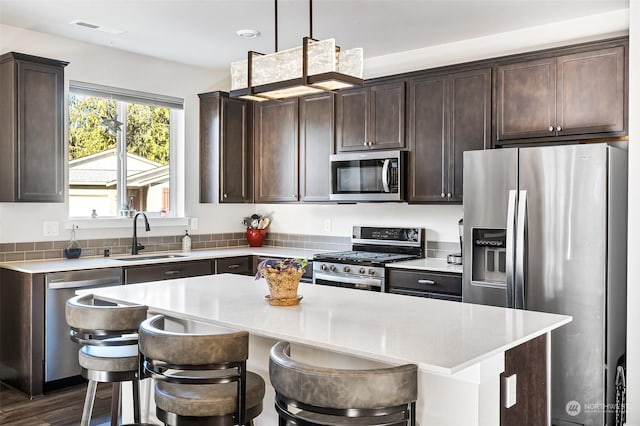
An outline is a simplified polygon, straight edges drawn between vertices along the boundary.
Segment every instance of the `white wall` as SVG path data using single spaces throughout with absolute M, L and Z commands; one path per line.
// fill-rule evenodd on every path
M 628 256 L 628 308 L 627 357 L 628 371 L 627 426 L 640 426 L 640 334 L 639 330 L 640 318 L 640 265 L 638 261 L 640 257 L 640 225 L 637 220 L 640 216 L 640 193 L 638 189 L 640 182 L 640 147 L 637 142 L 640 138 L 640 95 L 640 2 L 636 0 L 630 0 L 630 35 L 630 56 L 629 115 L 629 201 Z
M 0 26 L 0 52 L 13 50 L 70 61 L 65 78 L 181 97 L 185 99 L 185 163 L 186 215 L 199 218 L 199 232 L 242 231 L 241 218 L 256 211 L 275 213 L 271 231 L 280 232 L 349 236 L 352 224 L 380 224 L 425 226 L 428 240 L 458 241 L 457 221 L 462 215 L 462 206 L 411 206 L 404 204 L 312 205 L 207 205 L 198 203 L 198 106 L 197 93 L 219 89 L 228 90 L 227 71 L 216 73 L 206 70 L 141 56 L 101 46 L 97 46 L 12 27 Z M 385 75 L 503 55 L 620 34 L 626 31 L 628 23 L 627 10 L 617 12 L 460 42 L 365 60 L 366 77 Z M 61 229 L 60 238 L 42 237 L 42 221 L 51 220 L 62 222 L 66 219 L 67 209 L 66 204 L 16 204 L 0 203 L 0 242 L 27 241 L 68 238 L 68 231 Z M 91 230 L 80 232 L 79 238 L 97 238 L 129 235 L 130 229 Z M 153 228 L 151 235 L 176 234 L 183 228 Z M 331 220 L 330 231 L 325 231 L 326 218 Z

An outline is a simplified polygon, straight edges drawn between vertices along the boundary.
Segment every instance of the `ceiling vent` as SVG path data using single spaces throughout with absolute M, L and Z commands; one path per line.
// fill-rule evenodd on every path
M 95 30 L 101 31 L 109 34 L 118 35 L 125 33 L 125 31 L 92 23 L 78 19 L 77 19 L 70 22 L 70 24 L 90 29 Z

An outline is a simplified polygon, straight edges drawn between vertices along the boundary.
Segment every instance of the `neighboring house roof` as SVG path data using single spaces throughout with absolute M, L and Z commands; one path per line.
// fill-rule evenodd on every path
M 70 186 L 96 186 L 115 187 L 117 178 L 117 154 L 115 148 L 69 161 L 69 182 Z M 127 153 L 127 187 L 137 187 L 157 184 L 169 181 L 169 166 L 158 163 L 132 153 Z

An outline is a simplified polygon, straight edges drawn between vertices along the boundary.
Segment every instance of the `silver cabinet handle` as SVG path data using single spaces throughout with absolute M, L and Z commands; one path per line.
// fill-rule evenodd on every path
M 557 126 L 556 130 L 558 131 L 558 132 L 562 130 L 562 126 Z
M 163 273 L 166 275 L 174 275 L 182 273 L 182 270 L 170 270 Z
M 432 280 L 423 279 L 419 279 L 417 280 L 418 284 L 433 285 L 437 284 Z
M 554 131 L 554 126 L 549 126 L 549 131 L 552 132 Z
M 451 193 L 447 193 L 447 197 L 449 200 L 452 196 L 452 194 Z
M 241 266 L 238 264 L 234 264 L 233 265 L 229 265 L 228 264 L 227 269 L 237 269 Z
M 225 194 L 223 194 L 223 198 L 228 198 L 228 196 L 225 192 Z
M 364 141 L 363 145 L 366 146 L 368 146 L 368 142 L 366 141 Z
M 440 196 L 442 197 L 440 198 L 445 198 L 445 196 L 446 196 L 444 192 L 442 192 Z

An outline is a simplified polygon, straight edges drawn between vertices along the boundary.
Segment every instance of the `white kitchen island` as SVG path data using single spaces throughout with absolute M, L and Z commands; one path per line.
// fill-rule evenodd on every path
M 418 423 L 423 426 L 449 426 L 500 425 L 500 375 L 504 370 L 504 355 L 506 351 L 547 333 L 571 321 L 571 317 L 566 316 L 461 303 L 300 283 L 299 294 L 304 297 L 299 306 L 285 307 L 270 306 L 263 297 L 269 292 L 264 278 L 256 281 L 252 277 L 224 274 L 218 275 L 94 289 L 93 293 L 101 299 L 114 302 L 147 304 L 151 313 L 160 313 L 186 320 L 193 331 L 212 325 L 247 331 L 251 334 L 249 368 L 264 377 L 267 387 L 263 413 L 256 420 L 256 426 L 271 426 L 277 424 L 273 401 L 273 393 L 268 377 L 268 352 L 272 344 L 279 340 L 292 342 L 292 355 L 317 364 L 351 368 L 393 364 L 416 363 L 419 368 L 419 397 L 417 407 Z

